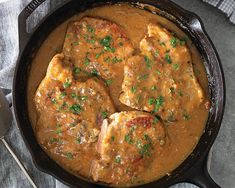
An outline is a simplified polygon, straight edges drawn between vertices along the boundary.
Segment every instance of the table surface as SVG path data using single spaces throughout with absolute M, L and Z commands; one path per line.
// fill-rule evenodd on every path
M 198 0 L 173 0 L 173 1 L 186 9 L 191 11 L 200 16 L 204 24 L 205 28 L 214 44 L 220 56 L 225 75 L 226 83 L 226 107 L 221 129 L 213 147 L 211 164 L 210 173 L 213 179 L 223 188 L 235 188 L 235 161 L 234 163 L 235 155 L 235 99 L 235 45 L 235 26 L 230 23 L 223 13 L 216 9 Z M 1 144 L 0 145 L 0 174 L 5 174 L 0 177 L 0 188 L 2 184 L 7 185 L 11 185 L 11 187 L 29 187 L 29 184 L 18 168 L 16 168 L 13 159 L 9 164 L 5 164 L 1 159 L 4 158 L 10 158 L 10 156 L 5 150 Z M 22 148 L 25 148 L 24 143 L 20 139 L 22 138 L 15 138 L 15 134 L 19 134 L 18 130 L 11 130 L 7 138 L 26 166 L 30 171 L 34 171 L 33 176 L 37 178 L 36 182 L 40 187 L 44 187 L 43 182 L 47 181 L 47 186 L 55 186 L 54 179 L 49 176 L 46 177 L 33 166 L 30 158 L 28 152 L 21 152 Z M 20 0 L 20 10 L 30 1 L 28 0 Z M 62 2 L 62 0 L 51 1 L 48 9 L 55 7 L 55 3 Z M 11 181 L 17 178 L 18 182 Z M 1 10 L 1 3 L 0 6 L 0 15 L 2 15 Z M 12 2 L 18 1 L 19 5 L 19 0 L 12 0 Z M 19 175 L 16 177 L 11 177 L 16 176 L 17 171 Z M 8 166 L 12 164 L 12 168 Z M 59 181 L 56 185 L 60 185 Z M 1 46 L 0 46 L 0 50 L 2 53 Z

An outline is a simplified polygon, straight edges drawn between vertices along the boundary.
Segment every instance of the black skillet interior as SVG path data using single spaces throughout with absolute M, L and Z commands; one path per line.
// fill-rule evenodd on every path
M 218 187 L 210 177 L 207 171 L 206 164 L 206 157 L 216 137 L 219 130 L 223 114 L 225 102 L 225 86 L 222 68 L 218 55 L 203 26 L 199 17 L 194 14 L 183 9 L 168 0 L 142 0 L 138 2 L 141 3 L 151 5 L 157 8 L 156 12 L 161 15 L 172 21 L 188 34 L 196 45 L 204 60 L 204 64 L 206 68 L 209 84 L 210 97 L 212 105 L 206 127 L 205 132 L 200 139 L 198 144 L 190 156 L 176 169 L 172 172 L 170 176 L 166 176 L 156 181 L 146 184 L 140 187 L 168 187 L 176 183 L 183 182 L 190 182 L 202 187 Z M 69 186 L 73 186 L 81 188 L 86 187 L 101 187 L 106 185 L 98 184 L 94 184 L 83 178 L 75 177 L 64 170 L 51 159 L 47 155 L 38 144 L 35 137 L 29 120 L 27 108 L 27 82 L 31 63 L 41 44 L 52 30 L 61 23 L 73 15 L 92 7 L 125 2 L 137 7 L 140 7 L 150 11 L 148 7 L 144 7 L 134 1 L 126 0 L 114 1 L 96 0 L 69 0 L 65 1 L 64 5 L 43 19 L 35 30 L 30 34 L 26 32 L 26 22 L 27 18 L 44 0 L 34 0 L 23 10 L 19 16 L 19 36 L 20 52 L 14 77 L 13 94 L 14 107 L 17 123 L 26 144 L 33 158 L 35 164 L 40 170 L 52 175 Z

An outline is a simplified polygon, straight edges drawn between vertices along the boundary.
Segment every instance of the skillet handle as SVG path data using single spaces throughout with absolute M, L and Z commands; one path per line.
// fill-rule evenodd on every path
M 209 174 L 207 167 L 207 162 L 208 156 L 207 156 L 197 165 L 195 165 L 195 168 L 191 170 L 186 181 L 195 185 L 199 186 L 201 188 L 221 188 L 211 177 Z
M 31 33 L 28 33 L 27 30 L 27 23 L 26 25 L 27 19 L 38 6 L 42 4 L 45 0 L 32 0 L 22 11 L 19 15 L 18 18 L 18 23 L 19 47 L 20 52 L 22 51 L 25 46 L 25 45 L 28 41 L 31 35 Z

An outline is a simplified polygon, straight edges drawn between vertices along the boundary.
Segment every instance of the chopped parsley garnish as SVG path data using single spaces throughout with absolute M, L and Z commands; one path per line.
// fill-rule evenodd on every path
M 63 84 L 64 89 L 65 88 L 67 88 L 71 86 L 71 82 L 67 81 Z
M 75 127 L 77 125 L 74 123 L 70 123 L 69 126 L 71 127 Z
M 103 60 L 107 63 L 108 63 L 112 60 L 111 59 L 109 56 L 107 57 Z
M 154 98 L 150 98 L 148 101 L 149 105 L 151 105 L 155 103 L 155 99 Z
M 166 42 L 160 42 L 159 44 L 162 46 L 166 46 L 165 43 Z
M 123 43 L 121 42 L 119 42 L 119 46 L 123 46 Z
M 156 99 L 155 104 L 154 112 L 157 112 L 159 109 L 163 104 L 164 100 L 163 96 L 160 96 Z
M 181 90 L 180 89 L 178 92 L 179 96 L 181 96 L 182 98 L 183 94 Z
M 78 136 L 76 140 L 78 144 L 81 144 L 82 143 L 80 135 L 79 138 Z
M 112 37 L 108 35 L 106 37 L 100 40 L 100 44 L 104 46 L 104 50 L 107 51 L 111 52 L 115 52 L 115 48 L 111 47 Z
M 87 66 L 90 64 L 90 61 L 88 57 L 86 56 L 84 61 L 84 65 Z
M 125 140 L 128 144 L 132 144 L 133 142 L 131 138 L 131 136 L 132 135 L 129 134 L 125 135 L 124 141 Z
M 56 104 L 57 102 L 55 98 L 52 98 L 51 101 L 53 104 Z
M 95 57 L 97 60 L 100 56 L 101 55 L 105 52 L 102 50 L 101 52 L 96 54 Z
M 113 80 L 111 79 L 107 79 L 106 82 L 107 86 L 108 85 L 112 84 Z
M 115 157 L 115 162 L 120 164 L 121 162 L 121 157 L 119 155 Z
M 192 118 L 191 117 L 187 112 L 184 112 L 183 115 L 184 120 L 188 120 Z
M 148 56 L 144 56 L 144 58 L 146 65 L 148 69 L 151 69 L 151 61 Z
M 95 31 L 96 30 L 89 25 L 87 25 L 87 29 L 90 33 L 94 33 Z
M 75 68 L 73 70 L 74 74 L 79 74 L 81 72 L 81 68 L 77 67 L 73 67 Z
M 82 101 L 84 101 L 88 99 L 88 97 L 86 96 L 82 96 L 78 98 Z
M 113 64 L 117 63 L 122 62 L 122 59 L 117 59 L 119 58 L 115 57 L 112 59 L 112 63 L 115 63 Z
M 100 40 L 100 44 L 104 46 L 109 47 L 111 45 L 112 37 L 108 35 L 106 37 Z
M 174 64 L 172 65 L 174 70 L 178 70 L 179 66 L 179 64 Z
M 61 92 L 60 97 L 58 98 L 62 99 L 68 94 L 65 92 Z
M 71 97 L 73 98 L 77 98 L 77 97 L 76 93 L 72 92 L 74 93 L 71 93 Z
M 132 86 L 131 88 L 131 92 L 134 93 L 136 93 L 137 89 L 136 86 Z
M 102 119 L 106 119 L 108 116 L 108 112 L 106 111 L 102 111 L 104 112 L 101 112 Z
M 98 71 L 95 69 L 93 69 L 91 73 L 93 76 L 97 76 L 98 75 Z
M 71 106 L 70 107 L 70 111 L 75 114 L 79 114 L 82 110 L 82 107 L 79 105 L 75 104 Z
M 66 154 L 65 152 L 65 156 L 69 159 L 72 160 L 73 158 L 73 154 L 71 152 L 67 152 Z
M 112 142 L 116 139 L 115 138 L 114 136 L 111 136 L 111 140 Z
M 150 151 L 151 147 L 151 143 L 147 143 L 149 144 L 143 144 L 145 145 L 141 146 L 141 150 L 140 148 L 139 152 L 143 157 L 146 156 L 151 156 L 151 152 Z
M 175 88 L 174 87 L 170 87 L 170 89 L 169 87 L 170 93 L 175 93 Z
M 57 138 L 56 138 L 50 138 L 49 143 L 52 144 L 59 141 L 58 140 Z
M 143 80 L 147 79 L 149 75 L 147 74 L 143 74 L 145 75 L 140 75 L 136 78 L 139 80 Z
M 104 46 L 104 50 L 110 52 L 115 52 L 115 48 L 107 46 Z
M 170 43 L 173 48 L 175 48 L 177 45 L 177 39 L 174 37 L 170 39 Z
M 73 46 L 77 46 L 79 43 L 75 41 L 75 42 L 72 43 Z
M 149 143 L 153 142 L 152 141 L 150 137 L 146 134 L 144 134 L 144 139 Z
M 158 50 L 156 49 L 154 53 L 154 55 L 156 58 L 159 54 Z
M 61 134 L 62 132 L 61 128 L 59 126 L 55 131 L 56 134 Z
M 170 53 L 165 53 L 165 59 L 168 64 L 171 64 L 172 62 L 171 58 L 169 54 Z
M 158 70 L 156 70 L 156 73 L 160 76 L 161 76 L 161 72 Z
M 157 88 L 154 84 L 151 88 L 152 91 L 155 91 Z

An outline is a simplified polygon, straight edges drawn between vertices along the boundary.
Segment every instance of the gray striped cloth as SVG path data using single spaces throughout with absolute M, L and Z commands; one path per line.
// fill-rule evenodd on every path
M 205 2 L 217 8 L 222 11 L 222 12 L 226 14 L 227 17 L 229 17 L 229 19 L 234 25 L 235 23 L 235 0 L 203 0 L 203 2 Z

